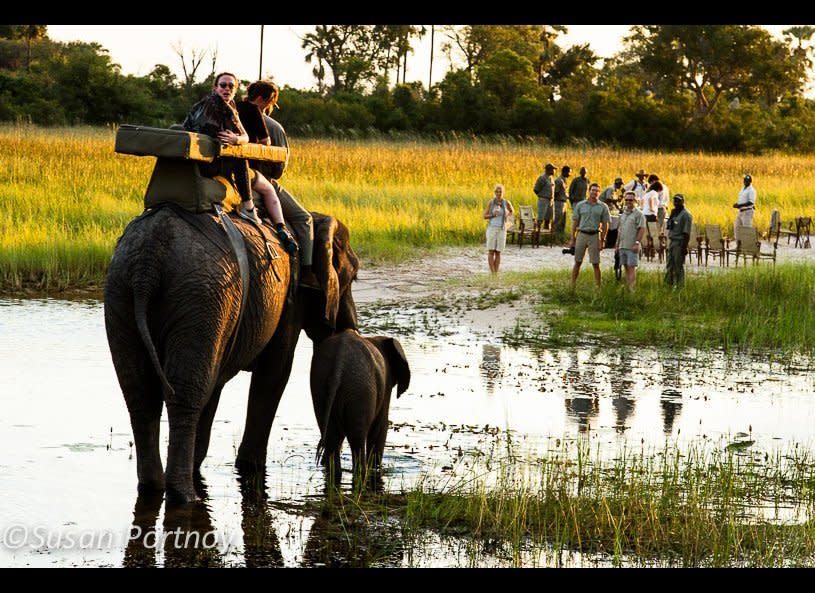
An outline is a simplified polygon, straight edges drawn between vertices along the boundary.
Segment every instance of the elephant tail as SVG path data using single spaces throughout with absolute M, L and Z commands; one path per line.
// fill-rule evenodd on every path
M 134 291 L 134 306 L 135 318 L 138 331 L 147 350 L 152 363 L 161 381 L 165 399 L 170 396 L 174 395 L 174 390 L 168 381 L 160 363 L 147 323 L 147 304 L 150 297 L 141 291 Z

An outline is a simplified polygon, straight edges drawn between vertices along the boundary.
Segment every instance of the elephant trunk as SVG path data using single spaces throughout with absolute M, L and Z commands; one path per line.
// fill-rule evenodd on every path
M 147 350 L 152 363 L 161 381 L 165 400 L 174 395 L 174 390 L 168 381 L 160 363 L 154 344 L 151 337 L 147 323 L 147 306 L 149 299 L 149 294 L 139 290 L 134 290 L 134 310 L 136 323 L 138 331 Z

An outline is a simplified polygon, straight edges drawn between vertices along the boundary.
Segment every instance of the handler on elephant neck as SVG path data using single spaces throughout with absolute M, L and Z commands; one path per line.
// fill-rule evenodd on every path
M 250 161 L 250 165 L 268 178 L 276 191 L 279 198 L 284 216 L 296 233 L 300 246 L 300 263 L 301 271 L 299 283 L 304 287 L 321 290 L 321 286 L 312 269 L 314 235 L 312 215 L 298 201 L 294 196 L 281 186 L 278 180 L 282 175 L 287 163 L 275 163 L 260 161 Z M 276 84 L 268 80 L 260 80 L 250 84 L 247 89 L 247 97 L 237 103 L 237 109 L 241 119 L 245 123 L 247 133 L 251 142 L 288 148 L 288 143 L 282 126 L 268 115 L 277 105 L 279 90 Z M 268 123 L 274 125 L 270 130 Z

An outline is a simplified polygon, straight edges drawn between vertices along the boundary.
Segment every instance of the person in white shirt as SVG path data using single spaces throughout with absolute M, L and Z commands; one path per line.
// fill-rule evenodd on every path
M 659 181 L 655 181 L 648 187 L 648 191 L 644 194 L 640 200 L 640 208 L 647 222 L 657 222 L 657 209 L 659 196 L 662 190 L 662 185 Z
M 670 199 L 669 189 L 667 185 L 664 184 L 656 174 L 651 174 L 648 178 L 649 185 L 653 184 L 656 181 L 660 181 L 662 188 L 657 198 L 657 219 L 660 229 L 664 229 L 664 223 L 666 216 L 667 209 Z
M 647 192 L 647 186 L 645 182 L 645 178 L 647 175 L 643 168 L 636 173 L 636 178 L 628 183 L 624 187 L 624 191 L 632 191 L 634 192 L 638 202 L 641 202 L 642 196 Z
M 740 190 L 737 202 L 732 206 L 738 209 L 738 213 L 734 225 L 734 237 L 735 239 L 737 229 L 741 226 L 749 227 L 753 226 L 753 218 L 757 194 L 756 190 L 752 185 L 752 176 L 748 174 L 744 176 L 744 188 Z

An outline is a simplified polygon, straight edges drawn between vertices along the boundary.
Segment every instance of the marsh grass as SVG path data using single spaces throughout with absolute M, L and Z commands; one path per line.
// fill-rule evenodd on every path
M 562 441 L 544 454 L 521 454 L 511 442 L 484 455 L 477 452 L 460 460 L 450 475 L 427 474 L 401 494 L 335 494 L 325 499 L 320 509 L 344 525 L 364 525 L 399 520 L 405 549 L 415 551 L 428 543 L 428 532 L 454 538 L 464 538 L 470 545 L 469 565 L 489 564 L 496 553 L 516 566 L 555 563 L 564 555 L 617 565 L 744 566 L 815 566 L 815 465 L 812 452 L 797 445 L 773 452 L 741 451 L 713 444 L 694 445 L 683 451 L 667 443 L 662 450 L 624 449 L 612 460 L 586 441 Z
M 815 353 L 815 266 L 803 264 L 781 264 L 774 267 L 769 265 L 751 266 L 728 272 L 687 274 L 684 289 L 676 290 L 664 286 L 664 274 L 656 271 L 638 271 L 636 290 L 633 294 L 607 273 L 601 290 L 596 290 L 587 275 L 581 277 L 575 291 L 570 290 L 570 271 L 521 274 L 521 281 L 513 280 L 527 293 L 539 295 L 542 303 L 539 307 L 542 315 L 530 318 L 541 320 L 539 325 L 519 324 L 503 336 L 508 344 L 540 345 L 542 341 L 552 344 L 594 339 L 598 336 L 629 344 L 656 343 L 681 347 L 687 346 L 710 347 L 741 351 L 772 350 L 782 353 L 788 351 Z
M 589 167 L 590 177 L 607 186 L 618 174 L 627 179 L 640 167 L 660 173 L 673 192 L 684 192 L 696 222 L 721 224 L 728 229 L 733 217 L 732 205 L 745 170 L 753 174 L 759 194 L 759 206 L 754 223 L 760 228 L 767 226 L 772 208 L 779 208 L 784 219 L 811 213 L 807 192 L 815 183 L 815 157 L 794 155 L 734 156 L 647 152 L 580 146 L 543 148 L 532 143 L 492 142 L 464 139 L 435 143 L 418 141 L 293 139 L 292 161 L 283 184 L 309 208 L 333 214 L 350 226 L 354 246 L 367 261 L 391 262 L 420 257 L 443 245 L 476 245 L 483 239 L 484 223 L 480 214 L 496 183 L 505 183 L 507 196 L 515 205 L 536 203 L 531 189 L 543 160 Z M 20 125 L 0 127 L 0 184 L 4 206 L 0 212 L 0 286 L 6 289 L 27 286 L 51 290 L 74 287 L 101 285 L 115 242 L 128 222 L 141 212 L 143 197 L 155 159 L 114 154 L 114 128 L 42 128 Z

